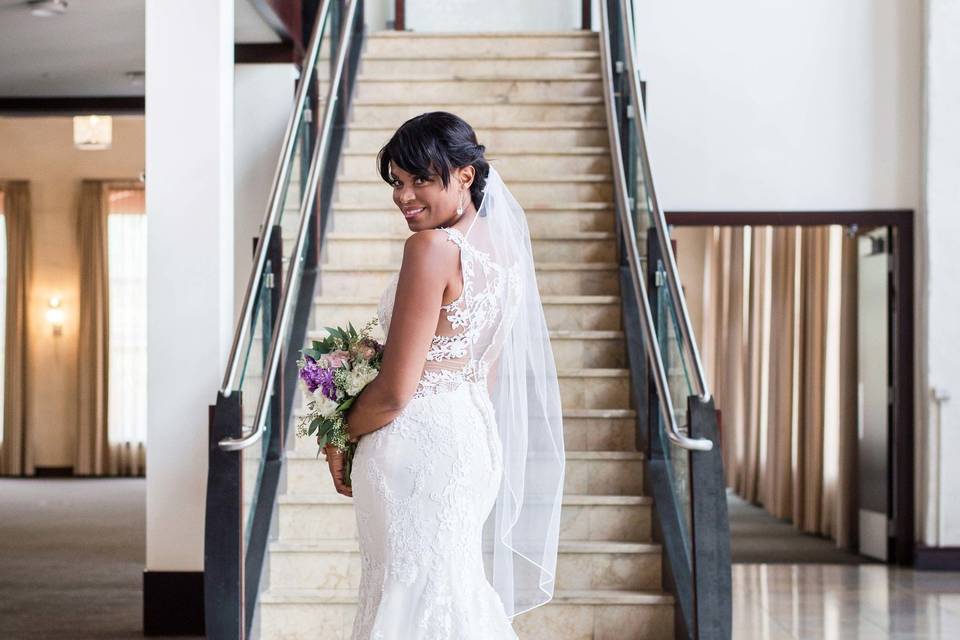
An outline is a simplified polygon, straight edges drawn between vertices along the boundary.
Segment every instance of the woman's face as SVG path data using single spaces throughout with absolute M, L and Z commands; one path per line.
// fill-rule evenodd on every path
M 409 229 L 414 232 L 452 224 L 457 218 L 457 208 L 462 201 L 465 212 L 472 208 L 469 189 L 475 169 L 472 165 L 451 171 L 449 186 L 444 189 L 440 175 L 419 176 L 408 173 L 390 161 L 390 170 L 393 181 L 393 200 L 403 214 Z

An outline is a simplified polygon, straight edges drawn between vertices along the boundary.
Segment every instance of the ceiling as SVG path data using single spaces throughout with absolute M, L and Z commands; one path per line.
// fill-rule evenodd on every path
M 25 0 L 0 0 L 0 97 L 66 97 L 143 96 L 143 83 L 131 80 L 126 74 L 144 70 L 145 31 L 144 26 L 145 0 L 70 0 L 65 15 L 40 19 L 31 15 Z M 239 43 L 279 42 L 279 38 L 253 6 L 253 0 L 235 0 L 235 41 Z

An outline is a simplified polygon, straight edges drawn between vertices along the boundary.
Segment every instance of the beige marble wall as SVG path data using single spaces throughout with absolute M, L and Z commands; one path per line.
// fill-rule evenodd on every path
M 32 204 L 34 279 L 30 305 L 31 342 L 29 346 L 31 395 L 29 412 L 36 466 L 71 466 L 76 428 L 78 283 L 78 249 L 75 231 L 76 201 L 83 178 L 136 178 L 144 167 L 144 124 L 142 116 L 113 117 L 113 148 L 102 151 L 78 151 L 72 145 L 72 117 L 0 117 L 0 179 L 22 179 L 30 181 Z M 44 318 L 48 300 L 53 295 L 60 295 L 65 313 L 63 333 L 56 338 Z

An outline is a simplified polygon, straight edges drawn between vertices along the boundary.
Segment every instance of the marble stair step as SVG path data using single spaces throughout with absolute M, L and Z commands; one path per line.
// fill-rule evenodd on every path
M 515 617 L 511 623 L 521 640 L 673 640 L 674 598 L 658 590 L 568 590 L 556 589 L 552 601 Z M 261 595 L 261 640 L 312 640 L 317 637 L 317 629 L 323 629 L 323 640 L 349 640 L 359 595 L 355 589 L 287 589 L 271 587 Z
M 358 74 L 355 96 L 359 99 L 407 99 L 413 92 L 422 100 L 430 99 L 436 101 L 465 100 L 480 97 L 497 97 L 507 100 L 512 98 L 575 97 L 589 97 L 602 96 L 602 76 L 598 73 L 580 73 L 576 74 L 560 74 L 548 77 L 537 74 L 513 74 L 509 75 L 487 74 L 454 75 L 449 74 L 413 75 L 387 74 L 378 75 Z
M 565 409 L 563 413 L 563 426 L 565 451 L 636 451 L 636 412 L 631 409 Z M 315 455 L 318 449 L 313 439 L 297 439 L 295 448 L 301 453 Z M 301 411 L 296 409 L 293 416 L 303 415 Z M 250 415 L 247 424 L 253 419 Z
M 613 194 L 612 182 L 609 176 L 601 174 L 586 174 L 555 177 L 538 177 L 511 180 L 507 187 L 522 207 L 543 203 L 597 202 L 595 201 L 612 202 Z M 333 200 L 337 203 L 377 203 L 382 207 L 393 206 L 393 189 L 374 172 L 363 178 L 355 180 L 341 177 L 337 179 Z
M 395 72 L 399 68 L 414 68 L 419 72 L 431 74 L 453 73 L 458 74 L 492 73 L 509 75 L 534 71 L 549 75 L 576 73 L 595 73 L 600 71 L 600 51 L 554 51 L 523 55 L 508 51 L 492 53 L 421 54 L 408 57 L 394 54 L 363 55 L 359 69 L 361 75 L 381 75 Z
M 572 146 L 603 146 L 609 143 L 606 123 L 602 121 L 587 122 L 520 122 L 486 125 L 471 122 L 479 142 L 485 145 L 487 155 L 495 157 L 499 149 L 522 149 L 530 151 L 548 150 Z M 383 122 L 374 125 L 356 124 L 349 126 L 344 146 L 352 151 L 377 151 L 386 144 L 401 123 L 397 122 L 385 127 Z
M 615 295 L 619 293 L 619 283 L 618 266 L 615 262 L 604 263 L 562 262 L 554 263 L 541 262 L 536 264 L 536 274 L 538 286 L 541 295 L 559 294 L 586 295 Z M 350 265 L 342 264 L 323 264 L 320 274 L 318 293 L 322 295 L 328 292 L 334 294 L 344 291 L 358 291 L 381 292 L 398 270 L 399 265 Z
M 592 368 L 605 369 L 624 368 L 626 364 L 624 337 L 622 331 L 572 331 L 557 330 L 550 331 L 549 335 L 557 367 L 566 369 L 577 368 Z M 321 340 L 327 335 L 327 331 L 309 331 L 303 347 L 309 347 L 314 340 Z
M 560 534 L 562 540 L 640 542 L 649 542 L 651 538 L 651 519 L 652 499 L 646 496 L 619 495 L 565 494 L 562 500 Z M 324 539 L 348 539 L 357 537 L 356 523 L 352 498 L 338 494 L 284 494 L 279 497 L 279 541 L 312 541 Z
M 642 543 L 575 541 L 560 541 L 558 548 L 556 589 L 602 590 L 657 590 L 661 583 L 661 548 L 659 544 Z M 269 544 L 270 561 L 269 583 L 271 588 L 345 588 L 356 589 L 360 587 L 361 567 L 358 543 L 355 539 L 345 540 L 321 540 L 306 542 L 276 542 Z
M 394 123 L 398 126 L 408 119 L 428 111 L 446 111 L 455 113 L 473 126 L 477 123 L 494 124 L 539 119 L 544 122 L 605 120 L 606 114 L 602 97 L 567 99 L 554 99 L 546 98 L 538 100 L 506 102 L 481 98 L 470 101 L 455 100 L 445 103 L 418 101 L 414 95 L 405 101 L 354 100 L 351 104 L 351 125 L 355 123 Z
M 541 297 L 548 329 L 559 330 L 621 330 L 620 296 L 592 296 L 546 295 Z M 372 318 L 376 317 L 378 300 L 372 297 L 336 296 L 322 296 L 314 298 L 315 308 L 312 315 L 312 328 L 321 329 L 327 326 L 343 326 L 350 322 L 359 327 Z
M 403 256 L 404 244 L 410 234 L 398 235 L 371 233 L 349 233 L 337 232 L 326 235 L 323 251 L 323 264 L 370 266 L 389 264 L 400 264 Z M 535 262 L 612 262 L 616 260 L 616 249 L 615 234 L 611 232 L 582 232 L 574 234 L 542 234 L 530 237 Z M 285 250 L 285 255 L 290 255 L 289 250 Z
M 630 407 L 630 383 L 629 370 L 621 368 L 558 368 L 557 372 L 562 406 L 566 409 L 624 409 Z M 302 410 L 303 394 L 298 394 L 294 404 Z M 251 373 L 251 382 L 255 379 L 256 373 Z M 255 384 L 259 389 L 259 383 Z
M 508 51 L 513 55 L 577 51 L 588 51 L 595 52 L 599 50 L 599 41 L 597 32 L 570 31 L 512 32 L 461 33 L 380 31 L 369 34 L 365 39 L 364 57 L 371 56 L 413 57 L 436 55 L 472 55 L 476 56 L 502 53 Z
M 620 451 L 565 451 L 564 493 L 570 494 L 619 495 L 642 495 L 644 474 L 642 454 L 638 452 Z M 287 452 L 284 464 L 286 471 L 286 495 L 336 494 L 324 456 L 317 457 L 318 449 L 314 438 L 300 438 L 296 449 Z M 256 464 L 245 465 L 244 471 L 248 480 L 257 476 Z
M 549 205 L 523 206 L 531 235 L 537 235 L 546 233 L 567 234 L 595 231 L 613 232 L 615 228 L 613 203 L 608 202 L 571 202 Z M 379 198 L 368 203 L 336 203 L 333 207 L 332 216 L 327 231 L 332 232 L 361 233 L 376 230 L 390 234 L 410 234 L 409 228 L 401 213 L 390 199 Z M 292 223 L 284 219 L 284 237 L 293 237 L 295 232 L 296 216 Z

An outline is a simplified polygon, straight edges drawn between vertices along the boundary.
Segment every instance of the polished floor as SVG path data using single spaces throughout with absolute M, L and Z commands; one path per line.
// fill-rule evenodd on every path
M 960 638 L 960 573 L 920 572 L 874 564 L 856 566 L 844 565 L 798 565 L 742 564 L 733 566 L 734 622 L 733 639 L 738 640 L 832 640 L 865 639 L 878 640 L 951 639 Z
M 823 537 L 804 533 L 789 522 L 775 517 L 762 508 L 751 504 L 728 490 L 728 510 L 731 534 L 731 554 L 733 563 L 822 564 L 858 564 L 874 561 L 850 551 L 837 548 L 833 540 Z
M 0 479 L 0 640 L 43 640 L 51 638 L 75 640 L 130 639 L 142 637 L 142 574 L 144 563 L 144 479 Z M 960 573 L 936 573 L 887 568 L 883 565 L 739 564 L 734 566 L 734 640 L 946 639 L 960 637 Z

